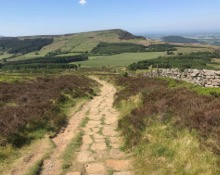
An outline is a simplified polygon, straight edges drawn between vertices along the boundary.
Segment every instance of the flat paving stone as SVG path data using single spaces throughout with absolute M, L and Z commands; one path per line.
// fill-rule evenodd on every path
M 83 143 L 81 147 L 81 151 L 76 154 L 80 166 L 84 165 L 85 169 L 83 173 L 87 175 L 107 175 L 107 170 L 111 168 L 114 172 L 113 175 L 133 175 L 129 169 L 129 161 L 123 159 L 126 159 L 126 154 L 119 149 L 121 141 L 120 133 L 116 130 L 118 126 L 118 120 L 119 112 L 112 107 L 114 100 L 113 96 L 116 92 L 116 90 L 111 84 L 106 84 L 99 82 L 104 85 L 101 90 L 100 96 L 94 98 L 89 105 L 87 112 L 89 109 L 89 120 L 85 127 L 82 128 L 85 134 L 82 139 Z M 108 143 L 109 148 L 107 147 L 106 140 Z M 78 174 L 72 174 L 75 175 L 80 175 Z M 103 121 L 103 116 L 105 120 Z M 99 132 L 102 131 L 102 133 Z
M 97 133 L 99 130 L 99 128 L 92 128 L 93 132 Z
M 115 127 L 111 126 L 105 126 L 102 131 L 103 135 L 108 136 L 116 136 L 119 134 L 115 131 Z
M 112 160 L 106 160 L 106 165 L 107 167 L 113 169 L 111 170 L 120 171 L 126 171 L 130 169 L 129 164 L 130 166 L 130 161 L 128 160 L 116 160 L 110 159 Z
M 133 173 L 131 172 L 116 172 L 112 175 L 133 175 Z
M 87 124 L 90 125 L 97 125 L 101 123 L 101 121 L 90 120 Z
M 107 151 L 103 150 L 105 151 L 96 151 L 96 153 L 94 155 L 95 160 L 102 160 L 107 158 L 108 156 L 108 155 Z
M 91 115 L 89 118 L 92 120 L 96 121 L 100 121 L 102 117 L 102 115 L 101 114 L 97 114 L 95 115 Z
M 118 149 L 111 149 L 109 152 L 109 158 L 114 159 L 120 159 L 124 157 L 125 155 L 126 154 Z
M 102 135 L 98 134 L 95 134 L 93 135 L 94 139 L 105 139 L 106 137 Z
M 97 143 L 105 143 L 105 139 L 94 139 L 94 142 Z
M 109 137 L 110 142 L 113 143 L 119 143 L 120 142 L 120 138 L 118 137 Z
M 120 148 L 120 144 L 114 143 L 115 144 L 111 144 L 110 146 L 115 149 L 116 149 Z
M 81 175 L 81 173 L 79 172 L 70 172 L 65 175 Z
M 89 149 L 89 145 L 87 144 L 83 144 L 80 149 L 82 151 L 87 151 Z
M 83 144 L 89 144 L 93 143 L 93 141 L 89 135 L 85 135 L 84 137 L 83 135 L 82 141 L 83 139 Z
M 104 175 L 106 172 L 105 166 L 101 163 L 93 163 L 85 165 L 86 172 L 89 174 L 100 174 Z
M 87 127 L 82 128 L 83 131 L 87 133 L 88 132 L 92 131 L 90 127 L 89 126 L 85 126 Z
M 83 152 L 79 152 L 77 156 L 77 161 L 81 163 L 89 162 L 94 161 L 94 160 L 92 152 L 88 151 L 81 151 Z
M 93 143 L 91 147 L 92 150 L 95 151 L 100 151 L 108 149 L 107 148 L 106 143 Z

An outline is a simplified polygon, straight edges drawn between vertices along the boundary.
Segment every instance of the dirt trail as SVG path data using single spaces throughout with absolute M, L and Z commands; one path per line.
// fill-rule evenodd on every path
M 124 154 L 120 149 L 121 145 L 121 138 L 117 129 L 118 119 L 119 113 L 113 107 L 114 96 L 116 89 L 112 85 L 100 80 L 96 78 L 93 78 L 102 85 L 101 90 L 101 95 L 95 98 L 90 102 L 88 106 L 90 111 L 89 116 L 89 120 L 87 124 L 83 129 L 84 130 L 83 143 L 80 150 L 77 154 L 77 163 L 83 165 L 84 169 L 84 174 L 89 175 L 106 175 L 110 174 L 117 175 L 132 175 L 129 157 Z M 67 175 L 74 175 L 73 171 L 72 174 L 70 173 Z M 82 171 L 78 172 L 79 175 Z M 78 174 L 75 171 L 75 175 Z
M 112 107 L 114 99 L 113 99 L 116 89 L 111 85 L 96 78 L 92 78 L 102 85 L 101 90 L 100 96 L 97 96 L 92 100 L 82 107 L 82 109 L 73 116 L 70 121 L 66 129 L 61 133 L 53 140 L 56 146 L 55 150 L 54 150 L 49 159 L 44 161 L 43 169 L 42 170 L 41 175 L 58 175 L 62 173 L 62 161 L 60 157 L 64 151 L 66 147 L 74 137 L 81 130 L 85 131 L 82 140 L 82 145 L 80 149 L 76 154 L 76 160 L 74 162 L 74 168 L 72 168 L 72 172 L 67 173 L 66 175 L 106 175 L 110 174 L 115 175 L 132 175 L 131 171 L 130 162 L 129 158 L 124 153 L 120 151 L 121 142 L 121 138 L 117 130 L 117 125 L 119 113 Z M 80 121 L 87 116 L 88 118 L 88 122 L 84 128 L 80 128 Z
M 75 113 L 73 117 L 69 120 L 69 122 L 66 128 L 61 132 L 53 139 L 52 140 L 54 143 L 55 144 L 55 148 L 52 153 L 48 159 L 44 161 L 41 173 L 41 175 L 58 175 L 62 173 L 62 161 L 61 157 L 66 148 L 74 137 L 75 137 L 78 132 L 80 123 L 85 116 L 88 109 L 88 107 L 89 103 L 88 103 L 84 105 L 81 110 Z

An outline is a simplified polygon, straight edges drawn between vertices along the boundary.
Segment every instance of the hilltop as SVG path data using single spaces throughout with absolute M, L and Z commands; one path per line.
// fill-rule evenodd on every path
M 107 30 L 87 32 L 69 34 L 57 35 L 45 35 L 33 36 L 11 37 L 4 37 L 4 43 L 0 42 L 0 46 L 4 53 L 0 57 L 0 59 L 6 58 L 8 61 L 34 58 L 39 57 L 43 57 L 47 55 L 58 51 L 60 56 L 75 55 L 81 53 L 87 53 L 92 51 L 100 42 L 117 43 L 126 42 L 138 44 L 143 44 L 147 45 L 149 42 L 145 38 L 140 36 L 136 36 L 126 31 L 119 29 L 113 29 L 111 30 Z M 25 48 L 29 50 L 23 48 L 21 53 L 19 49 L 20 45 L 24 45 Z M 36 42 L 39 47 L 31 49 L 28 48 L 34 45 L 36 46 Z M 9 43 L 8 45 L 5 45 L 5 41 Z M 15 46 L 12 46 L 11 43 L 14 43 Z M 12 50 L 17 50 L 13 53 Z M 29 44 L 26 44 L 28 40 Z M 25 42 L 21 42 L 25 40 Z M 11 40 L 11 42 L 8 41 Z M 16 47 L 16 49 L 13 48 Z
M 163 37 L 162 39 L 164 42 L 175 43 L 199 43 L 199 41 L 195 39 L 186 38 L 181 36 L 165 36 L 167 37 Z

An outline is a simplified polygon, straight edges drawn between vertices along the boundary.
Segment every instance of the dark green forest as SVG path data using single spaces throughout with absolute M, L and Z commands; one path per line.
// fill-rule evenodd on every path
M 220 54 L 219 53 L 203 52 L 194 52 L 196 53 L 191 53 L 187 55 L 183 55 L 168 57 L 160 57 L 156 59 L 154 59 L 146 60 L 135 63 L 132 64 L 128 66 L 128 69 L 132 70 L 143 69 L 147 69 L 152 65 L 153 67 L 164 68 L 170 68 L 189 69 L 191 68 L 196 69 L 214 69 L 214 68 L 207 65 L 208 64 L 215 64 L 212 62 L 212 58 L 220 58 Z
M 140 45 L 142 44 L 126 43 L 108 43 L 102 42 L 98 44 L 91 52 L 92 55 L 113 55 L 123 53 L 129 53 L 146 52 L 152 52 L 169 51 L 175 51 L 176 49 L 174 45 L 164 44 L 153 44 L 148 46 Z
M 0 41 L 0 46 L 1 50 L 4 50 L 11 54 L 16 54 L 18 53 L 23 54 L 35 51 L 38 51 L 43 47 L 52 43 L 53 41 L 53 39 L 51 38 L 42 38 L 30 39 L 26 39 L 22 40 L 17 38 L 1 38 Z
M 0 65 L 0 68 L 4 70 L 12 70 L 29 69 L 77 69 L 77 65 L 73 64 L 69 64 L 69 63 L 79 61 L 83 61 L 88 60 L 88 56 L 86 55 L 78 55 L 74 56 L 58 57 L 44 57 L 27 60 L 22 60 L 10 62 L 5 63 Z
M 60 57 L 56 56 L 46 57 L 42 57 L 26 60 L 22 60 L 16 61 L 8 62 L 4 65 L 18 65 L 25 64 L 42 63 L 68 63 L 80 61 L 84 61 L 88 60 L 88 56 L 83 54 L 82 55 L 70 56 L 64 56 Z
M 35 69 L 76 69 L 79 67 L 75 64 L 59 63 L 45 63 L 47 64 L 39 63 L 32 63 L 34 64 L 29 64 L 7 65 L 0 65 L 0 67 L 4 70 L 22 70 L 26 69 L 30 70 Z

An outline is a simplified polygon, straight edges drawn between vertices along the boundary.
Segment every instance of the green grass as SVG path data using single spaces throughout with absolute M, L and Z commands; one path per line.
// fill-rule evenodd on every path
M 178 81 L 178 83 L 175 79 L 169 78 L 161 78 L 159 79 L 163 79 L 167 81 L 170 88 L 178 88 L 185 87 L 190 89 L 201 95 L 211 96 L 220 97 L 220 88 L 216 88 L 212 87 L 207 88 L 196 85 L 183 81 Z
M 86 126 L 89 121 L 90 120 L 88 116 L 90 112 L 89 109 L 86 113 L 86 117 L 81 121 L 80 126 L 81 127 L 83 128 L 86 127 Z
M 201 142 L 202 138 L 198 131 L 193 130 L 178 124 L 179 123 L 175 121 L 179 118 L 173 116 L 167 112 L 160 112 L 159 114 L 147 117 L 142 111 L 151 107 L 150 103 L 142 108 L 143 96 L 138 96 L 127 97 L 127 101 L 121 99 L 120 103 L 116 104 L 121 113 L 119 123 L 119 127 L 124 135 L 125 141 L 123 147 L 119 148 L 123 151 L 130 151 L 134 153 L 133 166 L 135 175 L 151 174 L 160 175 L 198 175 L 202 174 L 209 175 L 216 175 L 220 174 L 219 161 L 219 155 L 215 154 L 204 142 Z M 172 79 L 167 79 L 170 88 L 175 88 L 186 87 L 191 89 L 198 88 L 194 90 L 203 95 L 207 94 L 214 89 L 206 90 L 200 87 L 196 87 L 184 82 L 178 83 Z M 127 87 L 125 86 L 117 88 L 119 92 Z M 141 110 L 130 112 L 135 108 L 139 108 Z M 135 142 L 132 145 L 130 142 L 133 138 Z M 167 114 L 167 119 L 162 117 Z M 210 138 L 210 142 L 214 141 Z M 154 102 L 158 105 L 161 104 Z
M 81 64 L 81 67 L 91 67 L 95 68 L 102 67 L 115 67 L 126 66 L 132 63 L 144 60 L 155 58 L 162 55 L 164 53 L 160 52 L 147 52 L 145 53 L 124 53 L 116 55 L 108 56 L 94 56 L 90 57 L 88 61 L 76 62 L 74 63 L 77 64 Z
M 82 139 L 83 133 L 81 130 L 80 134 L 79 132 L 77 136 L 76 134 L 76 137 L 72 139 L 71 143 L 68 145 L 64 152 L 62 157 L 63 159 L 63 163 L 62 167 L 64 171 L 65 170 L 69 169 L 72 165 L 74 159 L 75 153 L 80 147 L 82 143 Z
M 20 56 L 15 57 L 10 59 L 11 61 L 14 60 L 30 59 L 38 57 L 42 57 L 46 55 L 48 53 L 55 50 L 59 49 L 62 51 L 66 51 L 71 53 L 69 54 L 73 54 L 77 52 L 89 52 L 99 44 L 97 43 L 104 42 L 118 42 L 116 43 L 123 42 L 137 43 L 146 44 L 150 42 L 146 40 L 140 40 L 134 39 L 126 41 L 127 40 L 120 40 L 118 34 L 111 30 L 107 30 L 105 31 L 101 31 L 89 32 L 79 33 L 71 35 L 65 36 L 60 36 L 54 37 L 54 42 L 51 44 L 44 47 L 39 51 L 38 50 L 38 55 L 37 55 L 33 52 Z M 0 61 L 1 59 L 2 58 L 7 58 L 12 55 L 9 55 L 5 53 L 4 54 L 6 55 L 0 56 Z M 25 37 L 28 38 L 36 38 L 34 37 Z
M 216 155 L 206 149 L 201 149 L 199 141 L 196 134 L 187 130 L 183 129 L 183 130 L 178 129 L 178 130 L 168 125 L 160 123 L 156 123 L 147 127 L 143 135 L 143 139 L 141 143 L 136 147 L 135 152 L 135 162 L 134 160 L 135 174 L 138 175 L 148 174 L 179 175 L 197 175 L 201 174 L 212 175 L 216 175 L 220 173 L 220 169 L 218 168 L 217 161 L 218 160 Z
M 175 51 L 173 52 L 177 55 L 179 53 L 188 54 L 192 52 L 212 52 L 213 50 L 213 48 L 209 47 L 205 47 L 203 46 L 202 48 L 198 48 L 188 47 L 177 47 L 177 51 Z
M 43 160 L 41 160 L 37 162 L 25 175 L 38 175 L 40 172 L 40 170 L 43 164 Z
M 105 142 L 108 149 L 111 149 L 112 147 L 110 143 L 110 140 L 108 136 L 106 139 L 105 137 Z
M 106 119 L 104 114 L 101 119 L 101 124 L 104 125 L 105 125 L 105 121 Z
M 34 77 L 34 76 L 26 74 L 9 73 L 1 73 L 0 71 L 0 82 L 4 82 L 13 83 L 22 82 L 29 81 L 35 78 Z
M 0 60 L 4 58 L 7 58 L 13 55 L 14 54 L 9 54 L 6 52 L 4 52 L 3 55 L 0 55 Z
M 191 132 L 187 129 L 174 127 L 172 121 L 166 123 L 161 121 L 156 120 L 151 122 L 145 129 L 142 133 L 142 136 L 139 142 L 136 146 L 131 149 L 134 154 L 133 166 L 135 167 L 135 175 L 151 174 L 176 175 L 197 175 L 202 174 L 211 175 L 215 175 L 219 174 L 220 170 L 217 163 L 219 158 L 213 153 L 206 148 L 201 148 L 201 144 L 195 131 L 191 131 Z M 132 97 L 129 101 L 121 103 L 120 107 L 121 115 L 120 117 L 122 118 L 128 114 L 134 107 L 134 106 L 138 107 L 140 104 L 140 98 L 136 97 Z M 126 141 L 121 149 L 123 151 L 127 150 Z M 128 125 L 127 128 L 132 127 Z

